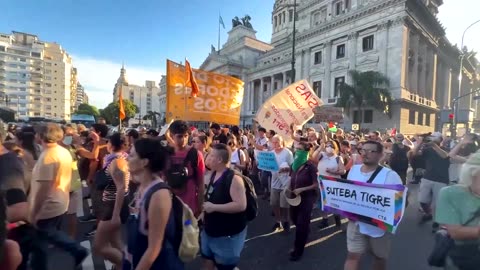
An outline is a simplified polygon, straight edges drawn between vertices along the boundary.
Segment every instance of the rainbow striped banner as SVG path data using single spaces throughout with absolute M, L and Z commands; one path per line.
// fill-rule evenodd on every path
M 408 188 L 402 185 L 383 185 L 360 182 L 320 175 L 319 178 L 321 194 L 322 210 L 344 216 L 353 221 L 357 221 L 372 225 L 389 232 L 395 233 L 402 219 L 405 209 Z

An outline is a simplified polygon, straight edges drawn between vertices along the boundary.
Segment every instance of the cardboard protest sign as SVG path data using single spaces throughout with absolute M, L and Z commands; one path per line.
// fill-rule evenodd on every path
M 315 123 L 328 122 L 333 122 L 342 123 L 344 119 L 343 109 L 338 107 L 328 106 L 320 106 L 315 108 L 314 109 L 314 121 Z

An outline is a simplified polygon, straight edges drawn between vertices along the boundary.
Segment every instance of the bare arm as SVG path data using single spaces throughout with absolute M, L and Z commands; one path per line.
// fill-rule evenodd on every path
M 146 270 L 150 269 L 152 265 L 157 258 L 161 251 L 163 242 L 165 237 L 165 232 L 172 208 L 172 200 L 170 192 L 166 189 L 162 189 L 153 194 L 150 201 L 150 206 L 148 210 L 149 227 L 148 230 L 148 246 L 139 263 L 136 268 L 136 270 Z
M 247 205 L 245 192 L 246 192 L 245 186 L 242 178 L 236 175 L 235 175 L 232 181 L 230 188 L 230 195 L 232 199 L 232 202 L 225 204 L 214 204 L 214 211 L 224 213 L 230 214 L 239 213 L 245 210 Z
M 455 240 L 470 240 L 479 239 L 480 237 L 480 226 L 473 227 L 469 227 L 458 225 L 444 225 L 446 228 L 450 236 Z
M 116 194 L 115 203 L 113 211 L 112 217 L 120 217 L 121 208 L 122 208 L 125 196 L 125 185 L 128 175 L 127 173 L 128 169 L 127 163 L 125 159 L 117 158 L 112 165 L 110 173 L 112 176 L 117 191 Z
M 454 148 L 450 151 L 448 155 L 454 162 L 459 163 L 465 163 L 467 160 L 467 158 L 458 155 L 459 151 L 467 144 L 471 142 L 466 138 L 464 138 L 460 143 L 456 144 Z

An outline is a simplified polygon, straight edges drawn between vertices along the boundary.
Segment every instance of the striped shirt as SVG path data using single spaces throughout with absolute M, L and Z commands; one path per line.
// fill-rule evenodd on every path
M 107 177 L 111 180 L 110 182 L 105 188 L 103 192 L 103 201 L 115 201 L 116 199 L 117 189 L 112 176 L 110 173 L 111 168 L 112 170 L 113 162 L 117 159 L 122 159 L 126 160 L 128 156 L 129 155 L 125 152 L 122 152 L 118 153 L 113 153 L 108 155 L 104 157 L 104 163 L 103 161 L 104 166 L 103 168 L 106 172 Z M 127 196 L 129 191 L 130 174 L 127 170 L 125 177 L 125 196 Z

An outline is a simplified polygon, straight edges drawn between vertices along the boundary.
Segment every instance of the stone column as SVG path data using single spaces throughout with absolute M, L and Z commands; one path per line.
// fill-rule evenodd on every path
M 282 73 L 283 75 L 282 88 L 285 88 L 287 85 L 287 72 L 284 72 Z
M 333 97 L 333 88 L 331 85 L 331 68 L 332 48 L 332 41 L 326 41 L 325 44 L 326 44 L 325 53 L 325 64 L 324 62 L 325 67 L 324 88 L 326 93 L 325 98 L 328 98 Z
M 259 93 L 260 95 L 259 99 L 261 104 L 265 101 L 264 84 L 264 78 L 263 76 L 260 80 L 260 89 Z
M 358 34 L 357 32 L 353 32 L 348 35 L 348 47 L 347 56 L 349 60 L 349 69 L 353 70 L 356 69 L 357 46 Z M 348 79 L 348 76 L 345 78 Z M 346 82 L 348 82 L 347 79 Z
M 428 97 L 432 100 L 436 100 L 437 83 L 438 62 L 437 55 L 435 52 L 431 52 L 433 53 L 433 62 L 432 69 L 430 73 L 430 77 L 429 80 L 431 87 L 431 97 Z
M 410 91 L 414 93 L 418 93 L 418 66 L 419 52 L 420 54 L 419 47 L 419 37 L 411 32 L 410 31 L 412 43 L 411 41 L 411 43 L 410 52 L 409 52 L 413 62 L 412 68 L 412 72 L 408 74 L 411 74 L 411 78 L 410 83 L 411 81 L 410 87 Z
M 378 34 L 375 38 L 375 42 L 374 47 L 375 50 L 379 51 L 379 61 L 378 70 L 383 74 L 388 77 L 388 58 L 389 28 L 391 22 L 389 21 L 388 21 L 383 23 L 378 26 Z
M 402 52 L 403 50 L 402 58 L 402 62 L 401 79 L 400 86 L 404 89 L 412 90 L 410 89 L 409 89 L 411 84 L 409 82 L 410 78 L 409 73 L 409 59 L 410 41 L 409 43 L 410 37 L 410 32 L 408 27 L 407 26 L 403 26 L 403 39 Z
M 271 77 L 270 88 L 270 95 L 268 96 L 272 96 L 274 92 L 274 82 L 275 78 L 274 77 L 274 73 Z

